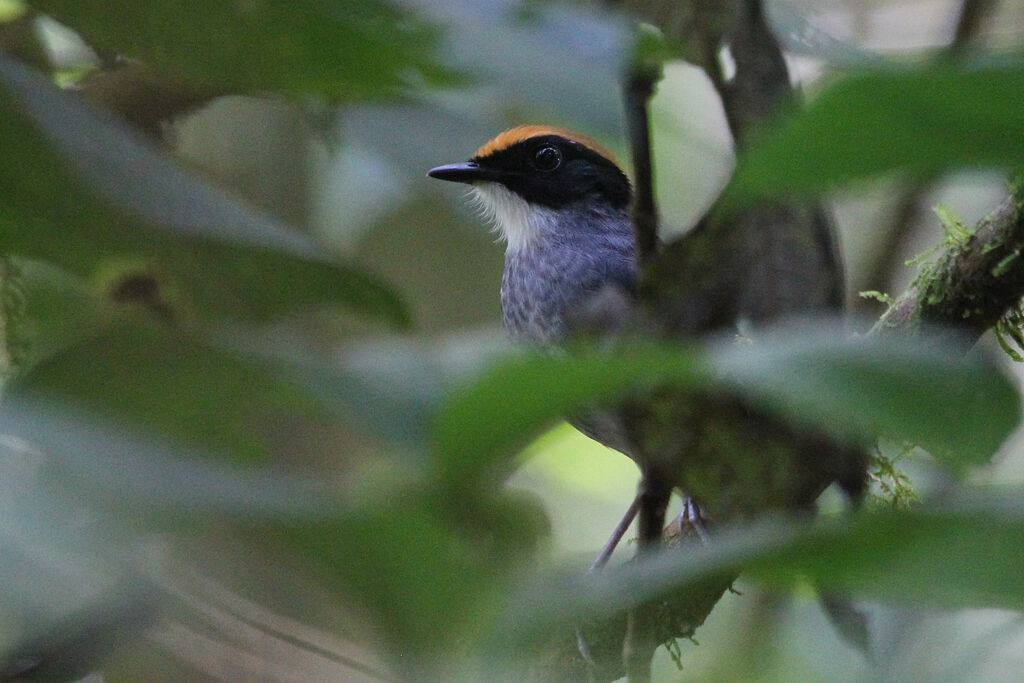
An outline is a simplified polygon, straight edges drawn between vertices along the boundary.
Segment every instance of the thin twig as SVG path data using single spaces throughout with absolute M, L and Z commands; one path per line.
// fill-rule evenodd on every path
M 656 252 L 658 243 L 658 218 L 653 183 L 653 165 L 650 141 L 648 104 L 654 90 L 654 85 L 660 77 L 660 68 L 638 64 L 627 76 L 624 90 L 626 118 L 634 171 L 634 195 L 631 216 L 635 232 L 638 262 L 641 268 L 646 265 Z

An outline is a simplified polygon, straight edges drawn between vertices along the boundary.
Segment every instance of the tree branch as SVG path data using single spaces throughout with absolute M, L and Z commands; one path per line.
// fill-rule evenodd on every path
M 986 16 L 990 13 L 995 4 L 993 0 L 963 0 L 952 39 L 947 51 L 947 56 L 957 56 L 974 41 L 980 30 L 981 25 Z
M 759 124 L 791 97 L 789 78 L 779 45 L 763 20 L 759 0 L 698 0 L 693 3 L 647 2 L 645 12 L 676 19 L 670 25 L 685 34 L 667 35 L 670 40 L 695 47 L 720 93 L 737 146 L 744 146 Z M 707 264 L 716 278 L 743 279 L 745 271 L 733 259 L 749 266 L 748 251 L 763 251 L 749 236 L 785 245 L 790 243 L 778 235 L 806 234 L 819 232 L 822 227 L 815 212 L 775 204 L 746 211 L 743 221 L 714 225 L 704 234 L 716 244 L 707 254 L 722 257 Z M 623 643 L 631 644 L 627 614 L 614 614 L 597 624 L 584 624 L 581 630 L 595 665 L 588 664 L 578 650 L 576 635 L 569 633 L 550 645 L 533 669 L 532 680 L 609 681 L 624 676 Z M 634 217 L 639 247 L 645 256 L 651 254 L 656 243 L 656 217 L 651 180 L 650 154 L 646 105 L 656 74 L 649 71 L 632 73 L 627 88 L 627 113 L 636 174 L 637 194 Z M 641 612 L 645 621 L 644 644 L 656 644 L 693 636 L 735 578 L 731 575 L 715 578 L 646 607 Z M 675 243 L 682 253 L 662 253 L 648 274 L 661 284 L 662 301 L 689 306 L 691 297 L 712 308 L 720 293 L 736 291 L 727 287 L 717 292 L 705 291 L 682 278 L 684 290 L 677 296 L 671 285 L 674 273 L 667 270 L 682 262 L 694 266 L 684 255 L 695 250 L 692 243 Z M 755 310 L 783 312 L 803 306 L 807 302 L 806 281 L 770 288 L 757 285 Z M 681 529 L 670 525 L 665 544 L 682 550 L 697 533 L 689 524 Z M 737 69 L 728 79 L 717 59 L 718 47 L 728 44 Z M 826 279 L 832 282 L 836 263 L 808 263 L 810 270 L 827 270 Z M 682 330 L 693 337 L 709 330 L 703 323 Z M 739 295 L 728 307 L 752 303 Z M 748 240 L 748 248 L 739 249 L 733 240 Z M 777 277 L 777 273 L 767 266 L 759 272 Z M 669 3 L 683 8 L 676 13 L 666 7 Z M 704 277 L 706 268 L 688 268 Z M 820 295 L 830 302 L 835 299 L 828 293 Z M 709 290 L 720 289 L 709 280 Z
M 912 333 L 923 324 L 952 329 L 967 335 L 973 341 L 990 328 L 1013 307 L 1019 304 L 1024 292 L 1024 204 L 1019 187 L 992 213 L 977 225 L 974 232 L 963 241 L 950 248 L 931 267 L 926 267 L 911 286 L 877 322 L 872 332 L 882 332 L 891 328 Z
M 633 163 L 634 179 L 634 193 L 631 215 L 635 233 L 638 265 L 643 268 L 656 253 L 658 242 L 658 216 L 654 194 L 653 167 L 650 142 L 648 105 L 654 91 L 655 84 L 661 77 L 661 67 L 645 64 L 638 64 L 632 68 L 626 79 L 624 91 L 626 121 Z

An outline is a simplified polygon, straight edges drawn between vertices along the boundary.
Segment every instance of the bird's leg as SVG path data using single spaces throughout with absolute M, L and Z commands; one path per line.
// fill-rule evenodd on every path
M 611 536 L 593 562 L 587 572 L 588 575 L 598 572 L 605 566 L 627 530 L 637 515 L 640 505 L 640 494 L 638 493 L 622 518 L 613 531 Z M 592 666 L 597 666 L 591 654 L 589 646 L 578 623 L 575 627 L 578 650 L 585 661 Z
M 644 497 L 643 488 L 634 498 L 629 507 L 613 531 L 610 537 L 588 570 L 587 575 L 600 571 L 606 564 L 640 510 Z M 596 666 L 590 651 L 589 645 L 578 623 L 576 629 L 577 647 L 584 660 L 592 666 Z M 662 510 L 662 520 L 664 517 L 664 510 Z
M 667 507 L 670 499 L 672 489 L 671 485 L 665 485 L 660 478 L 645 475 L 640 484 L 640 490 L 637 497 L 639 518 L 638 527 L 639 551 L 642 553 L 651 551 L 660 545 L 661 541 Z
M 651 664 L 654 652 L 659 644 L 655 632 L 657 621 L 657 603 L 645 603 L 632 609 L 628 618 L 626 638 L 623 647 L 623 658 L 628 680 L 632 683 L 649 681 Z M 661 544 L 666 512 L 672 489 L 659 478 L 646 473 L 640 484 L 638 516 L 639 548 L 638 552 L 641 556 L 655 551 Z
M 600 571 L 607 563 L 625 533 L 636 517 L 640 507 L 640 493 L 633 500 L 626 512 L 614 530 L 611 536 L 603 548 L 590 567 L 588 573 Z
M 683 501 L 683 506 L 677 520 L 679 535 L 681 539 L 687 526 L 692 527 L 702 545 L 707 545 L 710 540 L 704 518 L 699 506 L 693 499 L 688 496 L 684 496 Z

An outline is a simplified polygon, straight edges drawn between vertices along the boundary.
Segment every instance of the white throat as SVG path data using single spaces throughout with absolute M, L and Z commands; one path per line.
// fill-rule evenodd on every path
M 485 220 L 491 223 L 493 228 L 507 244 L 507 252 L 513 253 L 523 249 L 557 220 L 556 211 L 540 206 L 532 205 L 518 195 L 499 183 L 491 182 L 475 182 L 471 187 L 471 197 Z

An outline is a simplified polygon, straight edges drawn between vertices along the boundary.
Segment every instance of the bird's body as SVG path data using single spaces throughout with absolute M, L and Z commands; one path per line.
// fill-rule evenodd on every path
M 576 311 L 605 287 L 615 287 L 632 296 L 636 285 L 636 263 L 631 226 L 625 212 L 608 208 L 578 205 L 565 208 L 570 219 L 562 221 L 553 221 L 518 249 L 509 249 L 506 254 L 501 289 L 503 324 L 511 336 L 520 341 L 544 345 L 561 344 L 569 333 L 572 311 Z
M 627 326 L 668 338 L 690 338 L 734 326 L 740 320 L 763 322 L 782 315 L 837 307 L 841 300 L 836 257 L 826 225 L 812 222 L 784 207 L 777 210 L 780 229 L 758 239 L 744 239 L 742 218 L 735 226 L 704 223 L 683 240 L 670 246 L 644 273 L 638 272 L 634 234 L 629 212 L 631 189 L 629 180 L 603 148 L 587 138 L 559 128 L 528 126 L 509 130 L 481 147 L 468 162 L 431 169 L 430 176 L 471 184 L 473 195 L 507 243 L 501 295 L 504 326 L 515 340 L 543 348 L 558 348 L 576 334 L 605 335 Z M 856 490 L 863 478 L 862 455 L 789 427 L 729 396 L 666 389 L 611 409 L 596 408 L 570 420 L 585 434 L 632 457 L 659 500 L 667 501 L 667 491 L 678 486 L 720 516 L 750 516 L 769 509 L 807 506 L 834 479 Z M 790 231 L 787 226 L 803 218 L 810 227 Z M 829 450 L 840 456 L 824 457 Z

